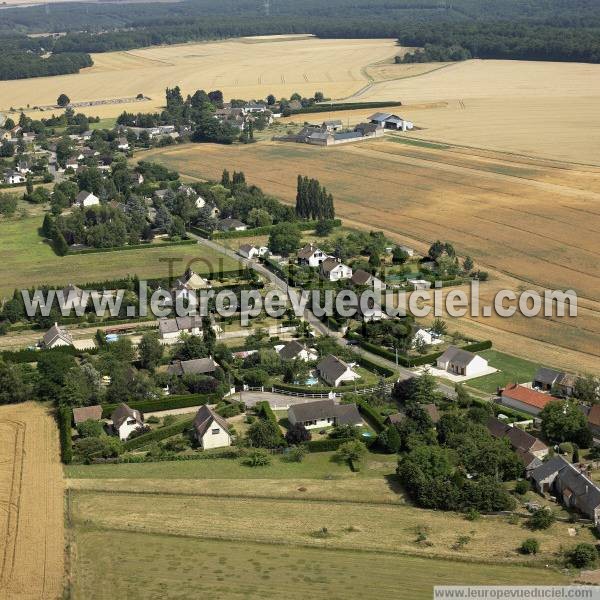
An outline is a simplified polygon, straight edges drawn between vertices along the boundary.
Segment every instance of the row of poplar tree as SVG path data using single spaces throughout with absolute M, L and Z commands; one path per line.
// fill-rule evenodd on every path
M 316 220 L 329 220 L 335 218 L 334 202 L 332 194 L 327 192 L 326 188 L 320 184 L 318 180 L 314 179 L 310 179 L 306 176 L 298 175 L 296 203 L 296 214 L 301 218 Z

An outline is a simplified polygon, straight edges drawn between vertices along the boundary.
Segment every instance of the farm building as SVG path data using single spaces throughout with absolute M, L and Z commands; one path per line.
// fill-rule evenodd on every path
M 341 383 L 354 381 L 360 378 L 360 375 L 353 370 L 349 365 L 334 355 L 329 355 L 318 363 L 317 368 L 319 375 L 325 382 L 333 387 L 338 387 Z
M 500 399 L 500 403 L 505 406 L 521 411 L 534 416 L 537 416 L 549 402 L 558 399 L 550 395 L 542 393 L 521 385 L 515 384 L 508 384 L 501 392 Z
M 573 395 L 576 378 L 574 375 L 548 368 L 542 367 L 535 372 L 532 384 L 534 388 L 544 391 L 550 391 L 555 390 L 562 395 L 567 396 Z
M 205 450 L 222 447 L 231 446 L 232 440 L 226 420 L 208 406 L 205 405 L 200 407 L 193 422 L 194 436 L 201 447 Z
M 437 359 L 436 363 L 438 368 L 453 374 L 472 377 L 485 373 L 488 367 L 488 362 L 483 357 L 464 350 L 460 349 L 455 346 L 449 346 L 445 352 Z
M 292 425 L 298 423 L 302 424 L 307 429 L 313 429 L 337 425 L 343 425 L 362 426 L 363 422 L 357 408 L 356 404 L 335 404 L 333 400 L 329 399 L 325 400 L 293 405 L 288 410 L 288 419 Z
M 414 124 L 410 121 L 406 120 L 399 116 L 394 114 L 378 112 L 369 117 L 369 121 L 382 129 L 400 130 L 402 131 L 413 130 Z

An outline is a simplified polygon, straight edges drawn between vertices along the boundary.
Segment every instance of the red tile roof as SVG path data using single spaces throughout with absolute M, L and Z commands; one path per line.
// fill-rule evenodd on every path
M 544 394 L 523 386 L 516 384 L 508 384 L 502 392 L 502 397 L 516 400 L 528 405 L 541 409 L 542 409 L 550 402 L 558 399 L 548 394 Z

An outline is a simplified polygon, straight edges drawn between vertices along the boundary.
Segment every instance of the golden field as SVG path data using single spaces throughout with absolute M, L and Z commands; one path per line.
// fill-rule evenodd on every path
M 298 172 L 318 178 L 335 196 L 337 213 L 348 226 L 382 229 L 390 238 L 425 251 L 435 238 L 452 242 L 461 256 L 471 255 L 480 267 L 491 272 L 492 280 L 482 286 L 482 305 L 499 289 L 574 289 L 580 295 L 578 318 L 489 318 L 453 320 L 451 327 L 494 341 L 498 349 L 578 371 L 598 371 L 600 323 L 600 271 L 598 239 L 600 212 L 596 207 L 600 196 L 600 169 L 489 152 L 479 152 L 459 147 L 430 147 L 407 145 L 398 134 L 380 140 L 324 149 L 301 145 L 263 142 L 248 146 L 186 145 L 140 153 L 139 159 L 156 160 L 191 178 L 218 178 L 223 168 L 245 171 L 247 180 L 290 203 L 294 202 Z
M 59 454 L 58 432 L 53 419 L 46 408 L 32 402 L 0 408 L 0 532 L 0 600 L 55 600 L 62 597 L 64 562 L 63 483 Z

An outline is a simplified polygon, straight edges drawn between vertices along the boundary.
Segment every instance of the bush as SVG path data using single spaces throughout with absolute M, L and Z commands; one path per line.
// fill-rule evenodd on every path
M 377 433 L 381 433 L 386 427 L 384 419 L 380 413 L 375 409 L 369 405 L 366 401 L 362 399 L 358 399 L 356 403 L 359 411 L 364 418 L 370 421 Z
M 64 464 L 70 464 L 72 461 L 72 447 L 71 432 L 72 410 L 68 407 L 61 407 L 58 412 L 58 420 L 60 436 L 61 454 L 61 459 Z
M 528 538 L 520 546 L 519 550 L 522 554 L 531 555 L 536 555 L 539 551 L 540 545 L 538 541 L 534 538 Z
M 182 408 L 199 405 L 217 403 L 220 399 L 220 395 L 216 394 L 188 394 L 186 395 L 177 395 L 169 396 L 155 400 L 151 400 L 129 403 L 130 408 L 138 410 L 143 413 Z M 108 418 L 119 404 L 107 404 L 103 406 L 102 418 Z
M 555 516 L 551 511 L 544 508 L 539 508 L 533 512 L 528 521 L 528 526 L 533 530 L 544 530 L 549 528 L 553 524 L 555 520 Z
M 313 440 L 309 442 L 305 443 L 305 445 L 309 452 L 323 452 L 334 451 L 347 442 L 355 440 L 353 438 L 339 438 L 335 439 L 327 439 Z
M 579 543 L 574 548 L 567 552 L 566 556 L 568 564 L 569 564 L 576 568 L 583 569 L 591 566 L 596 562 L 598 555 L 596 548 L 592 545 L 588 543 Z
M 177 416 L 170 414 L 163 417 L 162 421 L 162 425 L 163 427 L 167 427 L 174 424 L 177 420 Z
M 290 462 L 295 462 L 299 463 L 303 461 L 307 451 L 305 446 L 295 446 L 289 450 L 285 456 L 286 460 Z
M 471 508 L 467 510 L 465 514 L 465 518 L 469 521 L 475 521 L 479 519 L 481 515 L 480 514 L 476 509 L 472 508 Z
M 183 437 L 174 437 L 164 442 L 164 449 L 169 452 L 182 452 L 190 448 L 190 442 L 187 438 Z
M 242 461 L 244 465 L 252 467 L 267 466 L 271 463 L 271 455 L 264 450 L 259 449 L 255 449 L 248 453 L 248 454 Z
M 93 437 L 100 437 L 105 435 L 104 425 L 102 422 L 93 420 L 87 420 L 79 424 L 77 428 L 79 436 L 82 438 Z
M 569 455 L 573 453 L 574 448 L 572 443 L 568 442 L 564 442 L 559 444 L 559 452 L 566 455 L 569 454 Z
M 336 458 L 341 461 L 347 461 L 352 464 L 355 463 L 360 462 L 365 455 L 367 450 L 364 444 L 357 440 L 353 440 L 344 443 L 339 447 L 336 453 Z
M 529 481 L 525 480 L 521 480 L 516 483 L 515 488 L 515 492 L 520 495 L 523 495 L 527 493 L 531 489 L 531 485 Z
M 301 423 L 295 423 L 289 427 L 285 435 L 286 442 L 291 445 L 299 444 L 305 442 L 310 441 L 311 437 L 310 431 L 305 428 Z
M 124 450 L 131 450 L 143 447 L 153 442 L 162 440 L 176 435 L 182 433 L 192 425 L 193 419 L 186 419 L 167 427 L 162 427 L 135 438 L 127 440 L 124 444 Z

